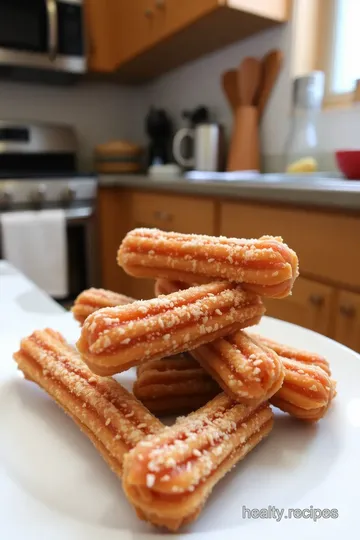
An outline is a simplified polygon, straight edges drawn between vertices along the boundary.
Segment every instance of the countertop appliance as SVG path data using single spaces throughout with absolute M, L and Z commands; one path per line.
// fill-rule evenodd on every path
M 78 174 L 77 169 L 77 142 L 74 130 L 70 126 L 0 120 L 0 213 L 25 210 L 39 210 L 53 208 L 63 208 L 66 214 L 69 264 L 68 273 L 70 295 L 71 299 L 85 288 L 96 284 L 97 280 L 95 221 L 95 205 L 97 189 L 97 181 L 94 176 Z M 0 235 L 0 259 L 1 257 L 1 233 Z
M 85 34 L 83 19 L 83 0 L 1 0 L 0 5 L 0 71 L 10 75 L 13 71 L 20 70 L 37 70 L 57 72 L 82 73 L 86 71 Z
M 195 125 L 194 129 L 188 128 L 184 128 L 178 131 L 175 136 L 173 142 L 173 152 L 175 160 L 182 166 L 192 168 L 198 171 L 219 171 L 223 169 L 224 153 L 224 139 L 222 125 L 214 123 L 202 123 Z M 182 150 L 183 143 L 188 138 L 193 139 L 193 154 L 189 157 L 184 156 Z
M 168 164 L 171 160 L 171 146 L 170 142 L 172 137 L 173 129 L 171 120 L 166 111 L 162 109 L 158 109 L 151 107 L 146 117 L 146 132 L 150 140 L 148 151 L 148 166 Z

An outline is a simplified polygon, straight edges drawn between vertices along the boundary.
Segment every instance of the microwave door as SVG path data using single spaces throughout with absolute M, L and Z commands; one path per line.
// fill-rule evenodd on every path
M 49 62 L 49 23 L 47 10 L 47 6 L 45 0 L 0 0 L 0 64 L 5 65 L 14 65 L 28 67 L 42 67 Z
M 79 73 L 86 72 L 86 60 L 84 52 L 83 4 L 81 0 L 0 0 L 0 66 L 17 66 L 23 68 L 31 68 Z

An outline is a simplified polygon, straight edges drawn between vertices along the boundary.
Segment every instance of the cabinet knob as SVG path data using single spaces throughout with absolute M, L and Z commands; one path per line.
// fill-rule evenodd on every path
M 165 7 L 165 0 L 156 0 L 156 4 L 157 8 L 162 9 Z
M 161 221 L 165 222 L 169 222 L 172 221 L 173 218 L 172 214 L 169 213 L 165 211 L 155 211 L 154 214 L 154 218 Z
M 318 294 L 311 294 L 309 298 L 310 303 L 314 306 L 317 307 L 319 307 L 323 305 L 325 300 L 324 297 Z
M 340 312 L 343 316 L 351 318 L 355 316 L 356 312 L 355 308 L 353 305 L 349 304 L 343 304 L 345 305 L 340 305 Z
M 148 8 L 145 11 L 145 15 L 147 18 L 151 18 L 152 17 L 154 13 L 152 9 Z

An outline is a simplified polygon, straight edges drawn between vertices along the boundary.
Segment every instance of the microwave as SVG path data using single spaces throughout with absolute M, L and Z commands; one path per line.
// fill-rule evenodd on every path
M 73 73 L 80 74 L 86 72 L 85 32 L 82 0 L 0 0 L 0 67 L 19 68 Z

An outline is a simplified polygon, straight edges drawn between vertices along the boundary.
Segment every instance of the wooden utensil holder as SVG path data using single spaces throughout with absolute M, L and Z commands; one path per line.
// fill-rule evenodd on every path
M 258 119 L 258 112 L 256 107 L 252 106 L 241 106 L 237 108 L 235 115 L 232 135 L 227 164 L 227 171 L 254 170 L 260 170 L 259 140 Z

